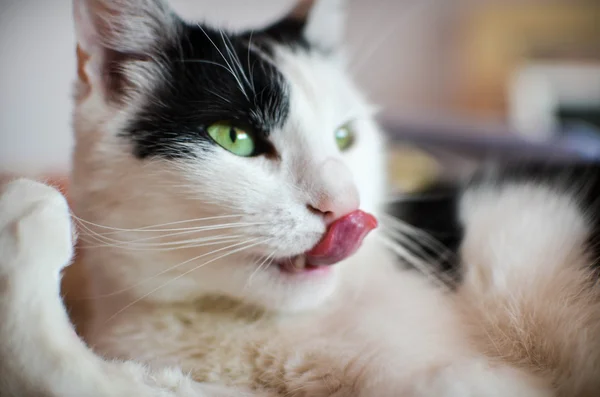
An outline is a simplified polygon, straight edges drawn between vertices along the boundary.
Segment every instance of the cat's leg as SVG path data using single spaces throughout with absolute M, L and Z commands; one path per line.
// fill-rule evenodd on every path
M 598 168 L 591 166 L 576 171 L 545 166 L 538 169 L 515 169 L 484 176 L 479 184 L 468 189 L 462 200 L 460 212 L 466 226 L 461 255 L 463 259 L 463 278 L 456 297 L 463 312 L 463 323 L 469 326 L 478 349 L 501 360 L 518 365 L 540 375 L 556 386 L 559 396 L 600 396 L 600 285 L 597 268 L 598 258 L 593 250 L 598 243 L 595 224 L 590 220 L 598 213 L 597 179 Z M 581 179 L 581 184 L 571 187 L 576 177 Z
M 2 396 L 37 397 L 159 397 L 216 397 L 252 395 L 236 390 L 194 383 L 179 371 L 170 369 L 152 370 L 132 362 L 107 362 L 94 355 L 79 339 L 72 328 L 59 295 L 60 271 L 71 262 L 73 252 L 72 227 L 67 203 L 63 196 L 53 188 L 29 180 L 17 180 L 3 187 L 0 197 L 0 389 Z

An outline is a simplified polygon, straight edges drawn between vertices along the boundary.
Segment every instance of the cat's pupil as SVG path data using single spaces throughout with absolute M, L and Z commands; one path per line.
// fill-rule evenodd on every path
M 234 128 L 230 128 L 230 133 L 229 131 L 230 138 L 232 143 L 235 143 L 237 138 L 237 134 Z

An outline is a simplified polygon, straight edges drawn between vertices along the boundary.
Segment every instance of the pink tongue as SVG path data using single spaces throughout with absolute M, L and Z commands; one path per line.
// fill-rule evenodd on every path
M 321 266 L 334 264 L 350 256 L 357 251 L 367 234 L 377 227 L 378 223 L 374 216 L 359 210 L 357 210 L 337 220 L 330 225 L 325 235 L 319 243 L 310 251 L 306 253 L 307 263 L 313 266 Z

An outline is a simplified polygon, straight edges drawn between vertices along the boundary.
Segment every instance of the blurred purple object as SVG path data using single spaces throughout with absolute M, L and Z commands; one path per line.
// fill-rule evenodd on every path
M 475 161 L 528 159 L 533 160 L 582 161 L 600 161 L 600 131 L 592 126 L 585 124 L 574 124 L 569 126 L 554 140 L 543 142 L 538 142 L 527 140 L 507 128 L 499 127 L 464 125 L 458 125 L 454 123 L 407 123 L 382 121 L 391 141 L 397 143 L 413 144 L 435 154 L 440 152 L 451 153 L 455 156 L 465 157 Z
M 567 127 L 564 133 L 558 140 L 559 145 L 579 153 L 583 158 L 594 161 L 600 161 L 600 130 L 591 124 L 583 123 L 576 123 Z

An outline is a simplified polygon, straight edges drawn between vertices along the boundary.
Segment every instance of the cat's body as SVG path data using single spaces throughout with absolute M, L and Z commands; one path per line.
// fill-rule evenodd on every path
M 191 373 L 196 380 L 272 389 L 284 395 L 327 395 L 335 392 L 342 396 L 357 393 L 360 388 L 354 389 L 353 380 L 360 378 L 359 374 L 387 377 L 391 390 L 400 390 L 401 380 L 396 384 L 389 381 L 398 377 L 397 368 L 406 368 L 406 377 L 435 359 L 441 366 L 460 358 L 472 356 L 459 321 L 452 313 L 452 302 L 412 272 L 399 272 L 390 256 L 372 254 L 385 251 L 385 247 L 371 244 L 372 251 L 362 249 L 347 266 L 361 266 L 360 273 L 341 280 L 339 291 L 324 307 L 300 314 L 283 314 L 271 313 L 221 297 L 208 297 L 187 303 L 137 304 L 127 309 L 124 315 L 113 318 L 90 338 L 99 351 L 113 357 L 155 362 L 161 365 L 175 365 Z
M 76 145 L 71 193 L 80 228 L 79 260 L 90 283 L 87 299 L 90 318 L 83 329 L 84 339 L 100 356 L 125 360 L 125 364 L 100 360 L 73 336 L 59 300 L 57 281 L 28 275 L 56 271 L 68 263 L 71 253 L 69 213 L 58 193 L 46 187 L 22 181 L 9 185 L 0 203 L 2 315 L 2 353 L 1 382 L 8 395 L 77 396 L 236 396 L 238 386 L 252 395 L 311 396 L 596 396 L 600 389 L 600 320 L 598 283 L 588 242 L 596 242 L 595 201 L 577 201 L 588 192 L 557 179 L 541 183 L 535 178 L 509 178 L 495 172 L 483 172 L 479 182 L 463 190 L 458 209 L 464 233 L 459 260 L 461 279 L 456 291 L 442 290 L 414 271 L 399 270 L 382 229 L 372 232 L 360 245 L 346 247 L 343 261 L 332 266 L 312 265 L 314 247 L 333 235 L 334 224 L 361 209 L 382 217 L 385 188 L 384 145 L 366 102 L 345 75 L 338 47 L 339 2 L 323 0 L 311 9 L 302 4 L 286 19 L 263 31 L 233 35 L 183 22 L 158 0 L 115 1 L 75 0 L 80 60 L 75 113 Z M 46 334 L 31 321 L 44 311 L 43 325 L 58 331 Z M 596 167 L 584 167 L 595 184 Z M 200 384 L 177 372 L 160 368 L 177 367 Z

